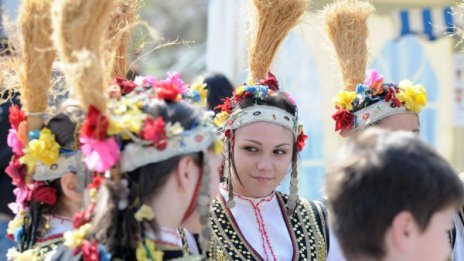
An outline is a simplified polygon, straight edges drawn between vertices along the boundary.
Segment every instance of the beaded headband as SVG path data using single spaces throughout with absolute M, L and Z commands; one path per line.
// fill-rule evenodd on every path
M 279 91 L 277 79 L 270 72 L 267 78 L 262 80 L 256 85 L 244 85 L 240 86 L 235 89 L 233 97 L 224 99 L 222 104 L 216 107 L 222 111 L 215 116 L 214 123 L 223 131 L 227 139 L 230 131 L 256 122 L 266 122 L 282 126 L 290 130 L 293 134 L 296 140 L 298 152 L 303 149 L 307 137 L 303 131 L 303 124 L 299 122 L 297 117 L 278 107 L 258 104 L 258 101 L 277 93 L 283 93 L 292 103 L 292 105 L 296 107 L 293 99 L 289 94 Z M 243 99 L 251 97 L 255 99 L 255 105 L 241 109 L 239 104 Z
M 292 131 L 295 136 L 298 136 L 297 129 L 298 131 L 298 121 L 294 116 L 287 112 L 279 108 L 265 105 L 256 105 L 238 110 L 231 115 L 232 122 L 230 125 L 230 129 L 234 130 L 244 126 L 250 124 L 257 122 L 266 122 L 282 126 Z
M 336 122 L 335 131 L 361 129 L 373 124 L 389 116 L 402 113 L 419 113 L 426 104 L 427 100 L 426 89 L 420 84 L 415 85 L 409 80 L 402 81 L 398 84 L 386 83 L 383 82 L 384 77 L 375 70 L 370 70 L 366 75 L 366 79 L 363 84 L 358 84 L 355 91 L 342 91 L 338 92 L 334 100 L 337 112 L 331 116 Z

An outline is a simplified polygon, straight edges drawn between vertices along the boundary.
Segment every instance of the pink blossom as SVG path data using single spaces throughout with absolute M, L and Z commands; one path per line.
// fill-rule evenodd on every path
M 375 86 L 379 83 L 384 81 L 384 76 L 380 74 L 377 70 L 373 69 L 366 71 L 366 78 L 364 82 L 364 85 L 366 85 L 370 87 Z
M 12 148 L 13 153 L 19 156 L 22 156 L 23 154 L 23 149 L 24 147 L 22 143 L 19 139 L 17 135 L 17 133 L 15 129 L 10 129 L 9 132 L 7 139 L 7 142 L 8 146 Z
M 31 190 L 25 185 L 24 184 L 20 186 L 19 186 L 13 190 L 13 192 L 16 197 L 16 201 L 12 203 L 8 204 L 9 208 L 11 209 L 13 213 L 17 214 L 20 210 L 24 209 L 25 205 L 24 202 L 29 198 Z
M 181 80 L 179 72 L 168 72 L 167 75 L 167 79 L 163 81 L 171 82 L 169 83 L 176 85 L 182 94 L 186 93 L 187 90 L 185 86 L 185 83 Z
M 81 137 L 80 141 L 82 144 L 81 149 L 84 156 L 83 160 L 87 168 L 99 172 L 103 172 L 112 168 L 120 158 L 120 154 L 118 145 L 114 138 L 109 138 L 105 140 L 99 140 L 86 137 Z
M 291 95 L 288 93 L 284 92 L 285 96 L 287 97 L 291 104 L 295 106 L 296 104 L 296 102 L 292 95 Z
M 155 86 L 156 82 L 156 78 L 154 76 L 148 75 L 146 76 L 145 77 L 143 81 L 145 87 L 147 86 L 145 85 L 154 86 Z
M 12 180 L 12 184 L 16 186 L 20 186 L 24 185 L 24 178 L 26 174 L 26 166 L 19 163 L 19 159 L 18 161 L 17 158 L 10 161 L 10 164 L 6 167 L 5 172 Z

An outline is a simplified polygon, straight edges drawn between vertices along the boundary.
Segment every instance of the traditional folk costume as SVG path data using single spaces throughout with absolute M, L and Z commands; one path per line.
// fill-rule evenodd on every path
M 16 201 L 8 205 L 16 215 L 9 224 L 7 232 L 11 238 L 17 242 L 17 248 L 11 249 L 6 257 L 10 260 L 44 260 L 50 252 L 63 242 L 63 233 L 72 229 L 72 218 L 53 214 L 53 210 L 59 199 L 60 195 L 54 184 L 66 173 L 74 173 L 78 182 L 78 191 L 82 191 L 88 174 L 81 160 L 77 137 L 72 144 L 67 144 L 55 137 L 61 126 L 67 125 L 70 130 L 69 137 L 78 132 L 79 124 L 79 111 L 72 109 L 53 116 L 46 113 L 48 105 L 49 89 L 52 85 L 51 80 L 52 63 L 55 57 L 55 51 L 50 39 L 51 33 L 50 13 L 51 1 L 28 0 L 23 2 L 20 10 L 19 23 L 21 31 L 19 47 L 19 55 L 13 59 L 17 75 L 20 81 L 19 91 L 22 109 L 15 105 L 11 107 L 9 119 L 11 127 L 8 137 L 8 144 L 13 152 L 13 158 L 5 171 L 12 179 Z M 14 92 L 16 86 L 5 86 Z M 49 125 L 51 121 L 57 122 L 53 127 Z
M 426 90 L 421 84 L 413 84 L 410 80 L 405 80 L 398 83 L 384 83 L 384 77 L 374 69 L 366 72 L 368 53 L 366 43 L 368 32 L 367 19 L 375 9 L 369 2 L 344 0 L 330 5 L 324 10 L 326 31 L 333 45 L 344 83 L 343 90 L 337 93 L 334 101 L 337 112 L 331 117 L 336 121 L 335 131 L 340 131 L 342 135 L 346 136 L 353 131 L 357 131 L 376 124 L 384 118 L 397 114 L 409 113 L 418 114 L 426 104 L 427 100 Z
M 207 250 L 209 258 L 215 260 L 325 260 L 328 254 L 329 244 L 325 208 L 322 203 L 299 198 L 297 194 L 297 174 L 296 159 L 292 161 L 291 186 L 289 195 L 277 192 L 262 198 L 248 198 L 234 192 L 230 176 L 237 174 L 232 172 L 237 163 L 232 158 L 234 146 L 234 131 L 242 127 L 257 122 L 267 122 L 289 129 L 293 135 L 295 146 L 299 152 L 303 147 L 306 137 L 297 116 L 277 107 L 260 104 L 262 99 L 280 93 L 276 77 L 268 72 L 274 55 L 280 43 L 304 13 L 307 6 L 305 1 L 274 1 L 272 5 L 266 5 L 267 1 L 255 0 L 254 2 L 257 12 L 257 31 L 251 47 L 249 56 L 250 76 L 250 83 L 236 88 L 233 98 L 225 100 L 223 105 L 218 106 L 222 111 L 216 115 L 215 121 L 223 133 L 225 142 L 225 161 L 223 170 L 226 181 L 220 188 L 220 195 L 215 199 L 210 215 L 210 222 L 213 232 L 211 239 L 211 247 Z M 242 109 L 239 102 L 245 97 L 254 97 L 254 105 Z M 289 94 L 284 94 L 291 100 Z
M 384 76 L 375 70 L 365 71 L 368 58 L 367 43 L 368 32 L 367 19 L 375 9 L 370 3 L 362 1 L 354 1 L 342 0 L 327 6 L 324 11 L 325 28 L 329 38 L 333 45 L 344 84 L 343 90 L 338 92 L 334 100 L 336 111 L 332 116 L 335 121 L 335 131 L 339 131 L 342 136 L 346 137 L 355 132 L 377 124 L 383 119 L 393 115 L 407 113 L 418 114 L 427 102 L 426 90 L 422 85 L 413 83 L 407 79 L 398 83 L 384 83 Z M 344 260 L 336 238 L 332 235 L 332 249 L 337 255 L 329 256 L 328 261 L 339 261 Z M 339 228 L 330 226 L 330 235 Z
M 160 226 L 158 234 L 147 224 L 156 217 L 151 207 L 144 205 L 138 196 L 135 200 L 129 198 L 132 189 L 131 173 L 144 166 L 165 161 L 173 157 L 201 152 L 203 156 L 202 174 L 197 182 L 194 195 L 190 201 L 190 206 L 184 215 L 186 219 L 197 209 L 203 223 L 208 222 L 209 196 L 209 186 L 210 180 L 207 151 L 212 146 L 218 151 L 222 151 L 222 141 L 217 138 L 216 128 L 209 114 L 204 111 L 190 127 L 185 129 L 177 122 L 164 122 L 162 114 L 155 118 L 148 110 L 154 105 L 164 103 L 168 104 L 185 103 L 181 98 L 203 103 L 206 101 L 205 85 L 200 82 L 187 86 L 180 78 L 178 73 L 173 73 L 163 80 L 158 80 L 151 76 L 137 77 L 133 82 L 120 77 L 116 78 L 113 85 L 107 89 L 109 74 L 118 75 L 117 69 L 111 70 L 107 68 L 100 53 L 104 46 L 101 36 L 111 10 L 117 1 L 111 0 L 100 0 L 96 3 L 85 0 L 61 0 L 55 2 L 53 20 L 56 25 L 55 40 L 65 63 L 67 80 L 75 89 L 80 98 L 83 107 L 88 109 L 86 118 L 79 134 L 84 162 L 87 168 L 95 172 L 94 180 L 87 187 L 90 203 L 86 209 L 74 217 L 73 230 L 65 234 L 64 247 L 59 248 L 52 260 L 108 260 L 112 259 L 163 260 L 171 260 L 177 258 L 188 260 L 200 260 L 201 256 L 189 256 L 182 247 L 181 232 Z M 137 222 L 136 233 L 130 242 L 136 242 L 136 247 L 130 250 L 135 253 L 119 253 L 116 257 L 105 248 L 105 242 L 100 242 L 99 231 L 96 231 L 96 209 L 105 208 L 97 198 L 97 192 L 103 182 L 110 182 L 120 188 L 116 208 L 121 213 L 136 210 L 132 218 Z M 207 224 L 199 237 L 208 239 L 210 235 Z M 75 33 L 85 31 L 87 39 L 74 38 Z M 93 14 L 99 14 L 99 23 L 93 23 Z M 123 234 L 125 229 L 117 227 Z M 127 248 L 133 247 L 128 244 Z

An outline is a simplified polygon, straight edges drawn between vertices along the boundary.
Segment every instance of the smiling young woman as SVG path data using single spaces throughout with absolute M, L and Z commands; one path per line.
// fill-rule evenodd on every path
M 222 129 L 225 142 L 223 172 L 225 181 L 220 188 L 220 194 L 214 202 L 210 215 L 210 222 L 213 232 L 208 257 L 213 260 L 326 260 L 329 246 L 324 208 L 320 202 L 309 201 L 299 198 L 297 192 L 298 183 L 297 170 L 298 152 L 302 150 L 307 137 L 303 132 L 303 127 L 298 118 L 298 109 L 292 97 L 288 94 L 279 90 L 277 79 L 268 71 L 277 48 L 288 32 L 297 23 L 307 7 L 307 2 L 303 0 L 274 0 L 272 7 L 262 0 L 253 0 L 257 13 L 257 31 L 250 48 L 249 61 L 250 80 L 248 84 L 236 88 L 232 98 L 225 99 L 223 104 L 217 107 L 222 111 L 216 115 L 215 123 Z M 288 173 L 291 173 L 290 195 L 276 192 L 277 187 Z

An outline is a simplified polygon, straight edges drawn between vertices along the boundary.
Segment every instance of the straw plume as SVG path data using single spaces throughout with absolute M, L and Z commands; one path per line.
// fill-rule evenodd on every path
M 23 108 L 26 112 L 43 112 L 47 109 L 48 91 L 51 85 L 51 74 L 52 64 L 55 57 L 55 51 L 51 39 L 52 30 L 50 17 L 51 7 L 51 0 L 23 0 L 19 13 L 19 28 L 21 32 L 20 44 L 21 58 L 18 69 L 19 73 L 20 83 L 21 101 Z
M 309 0 L 253 0 L 256 13 L 256 28 L 251 43 L 248 60 L 250 73 L 249 77 L 251 81 L 264 78 L 267 74 L 279 46 L 291 29 L 299 22 L 309 5 Z
M 80 0 L 55 0 L 52 9 L 52 24 L 54 31 L 53 40 L 63 62 L 63 71 L 68 84 L 75 90 L 84 108 L 88 108 L 89 105 L 93 105 L 103 112 L 106 112 L 106 104 L 105 87 L 109 83 L 110 77 L 107 72 L 107 65 L 102 56 L 104 45 L 104 34 L 108 27 L 108 24 L 112 10 L 119 4 L 119 0 L 100 0 L 96 1 Z
M 325 28 L 335 50 L 338 62 L 343 78 L 345 90 L 354 91 L 357 83 L 362 83 L 364 80 L 367 62 L 368 53 L 366 41 L 368 36 L 368 31 L 367 20 L 369 16 L 375 9 L 370 3 L 356 0 L 341 0 L 327 6 L 324 11 L 325 24 Z
M 118 76 L 125 77 L 128 70 L 128 54 L 131 37 L 132 28 L 139 19 L 137 12 L 139 4 L 139 0 L 121 0 L 118 6 L 113 10 L 109 25 L 105 34 L 106 38 L 105 49 L 108 53 L 108 64 L 112 65 L 113 70 L 112 75 L 113 77 Z

